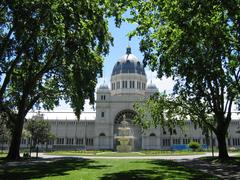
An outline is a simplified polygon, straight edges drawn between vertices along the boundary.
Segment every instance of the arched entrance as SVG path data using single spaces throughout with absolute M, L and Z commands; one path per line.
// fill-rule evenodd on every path
M 133 124 L 133 119 L 136 114 L 136 112 L 132 110 L 126 109 L 127 110 L 123 110 L 116 114 L 114 121 L 114 135 L 117 135 L 119 130 L 120 125 L 121 127 L 121 122 L 123 121 L 124 117 L 125 119 L 128 123 L 128 125 L 130 129 L 131 136 L 133 136 L 134 137 L 133 142 L 133 150 L 136 151 L 141 149 L 142 145 L 142 139 L 141 130 L 137 125 Z M 117 143 L 117 139 L 114 139 L 114 149 L 116 149 Z

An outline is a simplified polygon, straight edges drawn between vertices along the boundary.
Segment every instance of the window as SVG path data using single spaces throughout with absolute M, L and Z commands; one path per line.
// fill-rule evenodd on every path
M 183 139 L 183 144 L 189 144 L 190 143 L 190 139 L 186 138 Z
M 93 138 L 86 138 L 86 145 L 93 146 Z
M 83 138 L 77 138 L 76 140 L 76 144 L 79 145 L 83 145 Z
M 101 100 L 105 100 L 106 99 L 105 95 L 101 95 Z
M 57 144 L 64 144 L 64 138 L 57 138 Z
M 170 146 L 170 139 L 163 139 L 163 146 Z
M 177 134 L 176 129 L 173 129 L 173 134 L 177 135 L 175 134 Z
M 195 123 L 194 125 L 194 130 L 196 130 L 197 129 L 197 125 Z
M 180 141 L 180 139 L 173 139 L 173 144 L 181 144 Z
M 233 146 L 239 146 L 240 144 L 240 139 L 238 138 L 233 138 Z
M 66 144 L 71 145 L 73 144 L 74 139 L 72 138 L 67 138 Z
M 112 90 L 115 90 L 115 83 L 112 83 Z
M 237 110 L 240 111 L 240 97 L 237 101 Z
M 195 142 L 196 142 L 200 143 L 200 139 L 198 138 L 195 138 L 191 139 Z
M 117 82 L 117 89 L 120 89 L 120 82 Z
M 150 135 L 151 137 L 155 137 L 156 136 L 155 133 L 151 133 Z
M 100 133 L 99 136 L 103 136 L 104 138 L 105 134 L 104 133 Z
M 127 88 L 127 81 L 122 81 L 122 88 Z
M 55 140 L 48 140 L 47 144 L 49 145 L 53 145 L 54 141 Z
M 101 116 L 103 119 L 104 115 L 104 112 L 101 112 Z
M 135 81 L 130 81 L 130 88 L 135 88 Z
M 145 90 L 145 83 L 142 83 L 142 89 Z
M 141 84 L 138 80 L 137 85 L 137 89 L 141 89 Z
M 25 139 L 21 139 L 21 144 L 26 144 L 27 140 Z

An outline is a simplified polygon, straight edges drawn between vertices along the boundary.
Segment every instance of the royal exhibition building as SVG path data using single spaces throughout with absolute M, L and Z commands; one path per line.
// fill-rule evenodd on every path
M 110 83 L 111 87 L 106 84 L 103 84 L 98 87 L 96 93 L 96 97 L 95 112 L 82 112 L 79 122 L 77 120 L 74 113 L 65 111 L 57 112 L 53 111 L 49 112 L 44 111 L 40 112 L 31 112 L 26 116 L 30 119 L 35 118 L 42 118 L 50 123 L 52 132 L 56 137 L 53 141 L 49 142 L 48 148 L 57 149 L 88 149 L 117 150 L 117 148 L 123 127 L 127 134 L 123 134 L 129 139 L 128 145 L 131 146 L 130 150 L 133 151 L 153 149 L 168 150 L 175 145 L 185 145 L 192 141 L 196 141 L 203 145 L 207 144 L 217 146 L 217 138 L 213 135 L 210 139 L 210 143 L 207 143 L 207 140 L 201 129 L 195 125 L 189 120 L 187 120 L 185 125 L 181 130 L 178 126 L 170 132 L 168 130 L 161 127 L 153 128 L 142 131 L 138 126 L 133 124 L 132 119 L 136 113 L 133 108 L 133 104 L 137 102 L 139 103 L 144 102 L 146 98 L 158 91 L 157 86 L 147 79 L 143 65 L 137 57 L 131 53 L 131 47 L 128 47 L 126 53 L 116 61 L 112 71 Z M 232 111 L 232 119 L 226 139 L 228 147 L 240 147 L 240 135 L 238 132 L 240 129 L 240 124 L 239 117 L 240 117 L 238 104 L 234 104 Z M 21 143 L 21 147 L 28 147 L 28 140 L 23 138 Z

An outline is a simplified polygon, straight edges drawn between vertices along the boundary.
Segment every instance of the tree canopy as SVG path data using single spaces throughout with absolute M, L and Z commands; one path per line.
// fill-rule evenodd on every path
M 94 91 L 97 80 L 97 76 L 101 74 L 103 61 L 102 56 L 108 54 L 109 46 L 112 42 L 112 38 L 108 30 L 108 24 L 106 19 L 107 5 L 104 1 L 92 0 L 86 1 L 60 0 L 21 0 L 17 1 L 3 0 L 0 4 L 0 90 L 0 111 L 6 113 L 9 118 L 9 126 L 12 130 L 12 140 L 8 156 L 8 158 L 15 159 L 19 157 L 19 148 L 24 119 L 29 110 L 34 107 L 39 108 L 51 109 L 59 103 L 59 99 L 63 99 L 70 104 L 78 118 L 83 108 L 84 100 L 88 98 L 92 104 L 94 101 Z
M 207 106 L 206 112 L 213 114 L 213 122 L 207 124 L 215 133 L 218 139 L 219 151 L 219 157 L 223 158 L 228 157 L 226 146 L 225 138 L 229 124 L 231 120 L 231 110 L 233 102 L 238 98 L 240 91 L 240 0 L 234 0 L 225 1 L 207 0 L 200 1 L 194 0 L 180 1 L 182 0 L 173 0 L 151 1 L 132 1 L 129 4 L 131 17 L 127 21 L 138 24 L 137 28 L 128 35 L 133 36 L 141 36 L 140 50 L 144 53 L 144 61 L 145 65 L 149 65 L 152 70 L 157 70 L 159 79 L 164 76 L 175 78 L 176 83 L 174 90 L 175 95 L 180 95 L 187 102 L 194 102 L 196 106 L 202 107 L 206 102 Z
M 31 137 L 33 144 L 33 148 L 35 148 L 37 144 L 41 143 L 42 144 L 47 142 L 52 139 L 53 135 L 51 132 L 51 127 L 48 121 L 46 121 L 42 119 L 34 119 L 27 121 L 26 125 L 26 129 L 29 133 Z

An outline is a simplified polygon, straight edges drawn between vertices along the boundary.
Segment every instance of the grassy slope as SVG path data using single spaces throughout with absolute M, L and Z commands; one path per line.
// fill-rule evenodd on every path
M 80 180 L 93 180 L 97 179 L 102 180 L 120 180 L 124 179 L 129 180 L 135 179 L 142 180 L 148 180 L 171 179 L 200 179 L 204 176 L 204 179 L 218 179 L 206 174 L 181 166 L 177 163 L 169 161 L 161 160 L 129 160 L 125 159 L 117 160 L 88 160 L 68 158 L 68 159 L 59 160 L 55 160 L 47 163 L 46 162 L 42 162 L 34 165 L 25 163 L 21 166 L 1 168 L 0 173 L 0 179 L 54 179 L 59 180 L 63 179 Z

